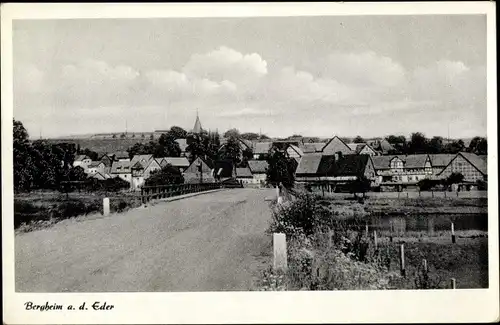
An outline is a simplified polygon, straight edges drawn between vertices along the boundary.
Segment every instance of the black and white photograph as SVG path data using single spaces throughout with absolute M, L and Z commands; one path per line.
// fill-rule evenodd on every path
M 16 308 L 32 316 L 62 313 L 71 317 L 94 310 L 94 316 L 125 310 L 105 293 L 130 295 L 142 293 L 258 293 L 262 295 L 325 292 L 419 292 L 454 295 L 498 291 L 498 187 L 496 133 L 496 87 L 490 87 L 492 65 L 490 27 L 495 4 L 479 3 L 484 13 L 366 14 L 265 15 L 266 5 L 247 15 L 166 16 L 66 17 L 10 19 L 9 47 L 2 36 L 2 71 L 7 49 L 10 54 L 9 112 L 2 99 L 2 148 L 8 143 L 9 165 L 2 164 L 3 192 L 10 191 L 11 213 L 3 212 L 3 233 L 10 232 L 12 294 L 38 298 L 16 298 Z M 87 298 L 70 309 L 64 297 L 68 294 L 99 294 L 100 299 Z M 488 306 L 488 315 L 498 315 L 498 307 Z M 44 294 L 60 294 L 58 299 L 45 298 Z M 187 322 L 179 317 L 172 322 Z

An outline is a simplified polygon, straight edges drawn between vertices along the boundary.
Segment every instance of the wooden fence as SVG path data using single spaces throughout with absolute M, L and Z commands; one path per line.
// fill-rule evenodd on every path
M 216 189 L 224 188 L 225 186 L 220 183 L 203 183 L 199 184 L 175 184 L 167 185 L 149 186 L 145 186 L 141 188 L 141 201 L 143 204 L 148 202 L 153 199 L 159 199 L 177 196 L 185 194 L 201 192 Z

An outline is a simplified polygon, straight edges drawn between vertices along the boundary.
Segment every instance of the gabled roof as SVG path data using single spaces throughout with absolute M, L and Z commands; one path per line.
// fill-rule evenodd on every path
M 379 145 L 380 147 L 379 149 L 383 152 L 388 152 L 392 150 L 395 150 L 394 146 L 391 144 L 385 139 L 381 140 Z
M 318 168 L 321 162 L 322 156 L 321 154 L 315 153 L 310 153 L 308 154 L 304 154 L 301 158 L 297 167 L 296 171 L 296 175 L 308 175 L 317 174 Z
M 199 164 L 200 161 L 204 164 L 210 169 L 213 169 L 214 167 L 214 161 L 211 159 L 207 157 L 206 159 L 201 157 L 197 157 L 196 159 L 192 161 L 190 165 L 186 168 L 185 173 L 189 173 L 187 172 L 190 171 L 192 165 L 195 164 Z
M 336 139 L 338 139 L 340 141 L 341 145 L 345 146 L 345 150 L 346 149 L 350 151 L 351 151 L 351 149 L 342 139 L 337 136 L 335 136 L 333 137 L 327 141 L 327 142 L 323 147 L 321 151 L 324 152 L 326 147 L 333 141 Z M 341 150 L 334 150 L 330 153 L 329 151 L 327 154 L 331 154 L 335 153 Z
M 404 167 L 407 168 L 423 168 L 425 167 L 425 163 L 430 155 L 426 154 L 416 154 L 414 155 L 410 155 L 404 156 L 401 158 L 404 162 Z
M 176 167 L 185 167 L 187 168 L 190 164 L 187 158 L 185 157 L 165 157 L 164 160 L 169 164 Z
M 108 178 L 109 177 L 107 177 L 99 172 L 97 172 L 88 176 L 90 177 L 88 178 L 94 178 L 100 180 L 104 180 Z
M 105 165 L 102 161 L 93 161 L 87 166 L 90 168 L 97 167 L 102 164 Z
M 465 159 L 471 163 L 474 167 L 484 175 L 487 175 L 487 161 L 477 155 L 473 153 L 463 152 L 461 152 L 457 154 L 460 155 Z
M 360 154 L 358 153 L 362 151 L 361 150 L 368 144 L 362 143 L 350 143 L 346 145 L 354 152 Z
M 332 169 L 327 173 L 336 176 L 359 176 L 363 175 L 366 168 L 367 164 L 371 163 L 371 157 L 368 155 L 358 155 L 353 154 L 349 155 L 344 155 L 332 165 Z
M 253 176 L 249 168 L 247 167 L 243 168 L 236 168 L 236 177 L 245 178 L 252 178 Z
M 455 154 L 432 154 L 428 156 L 431 158 L 431 163 L 433 167 L 442 167 L 447 166 L 452 159 L 457 155 Z
M 272 146 L 272 142 L 259 142 L 255 143 L 254 153 L 257 154 L 267 154 L 271 148 Z
M 114 162 L 111 168 L 111 174 L 116 174 L 131 173 L 131 168 L 130 170 L 131 164 L 129 161 L 116 161 L 118 162 Z
M 267 161 L 263 160 L 249 160 L 248 163 L 249 169 L 250 169 L 252 173 L 266 173 L 267 169 L 269 165 Z
M 289 148 L 290 148 L 296 152 L 299 156 L 302 156 L 304 153 L 298 146 L 291 144 L 290 143 Z
M 116 159 L 128 159 L 129 157 L 129 156 L 128 152 L 124 151 L 120 151 L 110 154 L 107 155 L 109 156 L 113 156 L 115 160 Z
M 74 161 L 82 161 L 86 159 L 91 159 L 86 155 L 78 155 L 76 156 Z
M 310 153 L 321 152 L 323 148 L 325 145 L 325 143 L 321 142 L 317 143 L 305 143 L 302 145 L 303 151 L 303 153 Z
M 390 163 L 394 158 L 398 158 L 402 160 L 404 164 L 404 168 L 424 168 L 426 160 L 429 155 L 427 154 L 418 154 L 414 155 L 392 155 L 376 156 L 372 157 L 373 164 L 375 169 L 390 169 Z M 432 165 L 432 159 L 431 162 Z
M 374 163 L 374 168 L 378 170 L 379 169 L 386 169 L 390 168 L 390 161 L 394 158 L 399 156 L 391 155 L 385 155 L 383 156 L 376 156 L 372 157 L 373 165 Z
M 151 154 L 147 154 L 145 155 L 137 155 L 133 156 L 130 162 L 131 162 L 131 166 L 134 166 L 137 162 L 141 162 L 141 163 L 145 169 L 149 163 L 153 158 L 153 155 Z

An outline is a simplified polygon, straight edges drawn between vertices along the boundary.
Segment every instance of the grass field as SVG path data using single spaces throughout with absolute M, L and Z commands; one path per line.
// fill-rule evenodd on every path
M 86 215 L 94 213 L 103 213 L 103 198 L 107 196 L 110 200 L 110 208 L 111 212 L 118 212 L 140 205 L 140 199 L 137 194 L 125 192 L 107 193 L 103 192 L 81 193 L 75 192 L 68 195 L 53 191 L 35 191 L 30 193 L 16 194 L 14 201 L 14 226 L 17 231 L 22 232 L 26 232 L 47 227 L 62 220 Z

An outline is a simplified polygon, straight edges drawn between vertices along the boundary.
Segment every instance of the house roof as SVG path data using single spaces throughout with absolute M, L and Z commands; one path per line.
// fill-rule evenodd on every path
M 397 157 L 397 158 L 401 159 L 404 163 L 404 168 L 424 168 L 426 160 L 429 155 L 425 154 L 417 154 L 415 155 L 392 155 L 376 156 L 372 157 L 373 164 L 375 169 L 389 169 L 391 160 Z
M 176 167 L 185 167 L 187 168 L 190 164 L 187 158 L 185 157 L 165 157 L 164 160 L 169 164 Z
M 348 155 L 344 155 L 338 160 L 334 163 L 328 173 L 337 176 L 358 176 L 363 175 L 367 165 L 371 161 L 371 157 L 368 155 L 361 155 L 352 154 Z
M 222 178 L 231 177 L 233 177 L 233 162 L 230 160 L 219 160 L 214 162 L 214 176 Z
M 124 151 L 118 151 L 120 152 L 116 152 L 108 155 L 109 156 L 114 156 L 115 159 L 128 159 L 129 157 L 129 156 L 128 152 Z
M 137 162 L 141 162 L 142 165 L 145 169 L 149 163 L 153 158 L 153 155 L 151 154 L 147 154 L 145 155 L 137 155 L 133 156 L 130 162 L 131 162 L 131 166 L 134 166 Z
M 379 146 L 381 151 L 383 152 L 387 152 L 395 149 L 393 145 L 389 143 L 386 139 L 384 139 L 380 141 Z
M 85 159 L 91 159 L 86 155 L 78 155 L 75 157 L 75 161 L 83 161 Z
M 236 168 L 236 177 L 245 178 L 251 178 L 253 177 L 251 172 L 249 168 L 247 167 L 243 168 Z
M 375 169 L 386 169 L 390 168 L 390 162 L 394 157 L 398 157 L 394 155 L 386 155 L 384 156 L 376 156 L 372 157 L 372 159 L 374 166 Z
M 97 167 L 102 164 L 104 165 L 104 163 L 100 161 L 93 161 L 87 166 L 90 168 Z
M 431 154 L 430 157 L 432 166 L 438 167 L 442 167 L 447 166 L 452 159 L 457 155 L 455 154 Z
M 190 169 L 190 167 L 194 164 L 199 164 L 199 161 L 203 162 L 209 169 L 213 169 L 214 167 L 214 161 L 208 157 L 205 159 L 201 157 L 197 157 L 196 159 L 192 161 L 190 165 L 186 168 L 185 172 L 188 173 Z
M 302 146 L 303 149 L 303 153 L 310 153 L 321 152 L 326 143 L 320 142 L 318 143 L 304 143 Z
M 354 152 L 358 154 L 362 151 L 367 144 L 365 143 L 350 143 L 346 145 Z
M 322 155 L 317 153 L 307 153 L 309 154 L 304 154 L 301 158 L 297 167 L 296 172 L 297 175 L 301 175 L 316 174 L 322 158 Z
M 249 160 L 248 163 L 249 169 L 250 169 L 252 173 L 266 173 L 267 169 L 269 165 L 267 161 L 263 160 Z
M 429 156 L 428 154 L 416 154 L 414 155 L 409 155 L 401 157 L 400 157 L 404 162 L 404 167 L 407 168 L 423 168 L 425 167 L 425 163 L 427 159 Z
M 487 161 L 484 159 L 473 153 L 463 152 L 458 153 L 467 160 L 481 172 L 482 174 L 487 175 Z
M 304 153 L 298 146 L 291 144 L 288 146 L 293 149 L 296 153 L 297 152 L 298 155 L 302 156 Z
M 131 173 L 131 162 L 127 161 L 116 161 L 118 162 L 114 162 L 111 168 L 111 174 L 118 174 Z
M 95 178 L 99 180 L 104 180 L 108 178 L 109 177 L 107 177 L 99 172 L 97 172 L 91 175 L 89 175 L 89 178 Z
M 271 148 L 272 144 L 272 142 L 259 142 L 255 143 L 254 153 L 257 154 L 267 154 Z
M 186 152 L 186 149 L 188 145 L 187 143 L 187 139 L 185 138 L 180 138 L 175 140 L 179 145 L 181 152 Z

